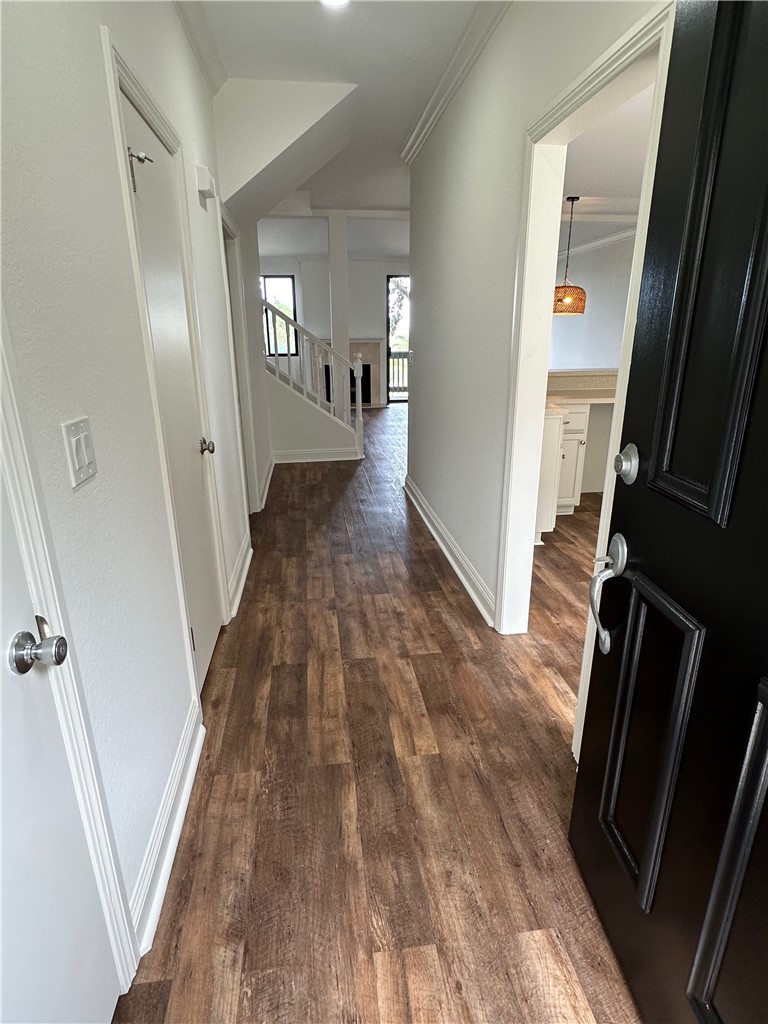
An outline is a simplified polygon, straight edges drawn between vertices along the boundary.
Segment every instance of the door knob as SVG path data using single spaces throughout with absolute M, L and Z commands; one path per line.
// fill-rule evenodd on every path
M 213 454 L 215 451 L 215 445 L 213 441 L 209 441 L 204 437 L 202 437 L 199 443 L 200 453 L 203 454 L 207 451 L 208 453 Z
M 11 669 L 17 674 L 22 675 L 29 671 L 36 661 L 48 666 L 59 666 L 65 661 L 68 651 L 68 645 L 65 637 L 60 635 L 52 635 L 46 620 L 40 616 L 36 616 L 41 638 L 40 642 L 36 642 L 35 636 L 31 632 L 21 631 L 14 636 L 9 651 L 9 660 Z
M 625 447 L 614 459 L 614 469 L 616 473 L 626 484 L 630 485 L 636 480 L 639 469 L 639 452 L 637 446 L 633 443 L 629 443 Z
M 590 607 L 597 626 L 600 650 L 606 655 L 610 650 L 610 632 L 603 627 L 600 621 L 598 603 L 603 584 L 609 579 L 621 576 L 626 568 L 628 551 L 626 541 L 622 533 L 615 533 L 611 540 L 607 555 L 595 559 L 595 563 L 604 563 L 606 567 L 594 575 L 590 581 L 589 594 Z

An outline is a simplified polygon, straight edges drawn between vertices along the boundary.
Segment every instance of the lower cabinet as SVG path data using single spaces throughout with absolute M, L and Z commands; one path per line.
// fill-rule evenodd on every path
M 535 545 L 543 544 L 542 533 L 554 530 L 558 508 L 561 469 L 562 465 L 563 422 L 564 416 L 563 410 L 559 408 L 548 408 L 545 412 L 544 428 L 537 508 Z
M 557 514 L 572 514 L 576 506 L 580 504 L 590 406 L 586 404 L 573 404 L 563 409 L 563 430 L 562 451 L 557 504 Z

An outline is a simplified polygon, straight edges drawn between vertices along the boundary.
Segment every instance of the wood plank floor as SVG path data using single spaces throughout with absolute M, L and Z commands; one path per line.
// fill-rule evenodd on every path
M 589 495 L 536 552 L 531 632 L 522 637 L 501 637 L 485 625 L 402 490 L 406 460 L 407 406 L 368 413 L 365 462 L 276 466 L 267 509 L 252 519 L 254 557 L 240 613 L 219 639 L 203 693 L 206 741 L 154 946 L 142 960 L 133 988 L 117 1004 L 115 1023 L 389 1024 L 557 1024 L 637 1024 L 639 1018 L 569 851 L 566 835 L 575 772 L 570 741 L 599 501 Z

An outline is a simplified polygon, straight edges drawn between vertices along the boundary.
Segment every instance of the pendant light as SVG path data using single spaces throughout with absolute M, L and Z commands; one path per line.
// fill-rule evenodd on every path
M 569 262 L 574 205 L 581 198 L 577 196 L 566 197 L 566 201 L 571 203 L 569 229 L 564 278 L 562 284 L 556 286 L 554 292 L 553 315 L 570 315 L 581 314 L 585 313 L 586 293 L 584 289 L 571 283 L 567 278 Z

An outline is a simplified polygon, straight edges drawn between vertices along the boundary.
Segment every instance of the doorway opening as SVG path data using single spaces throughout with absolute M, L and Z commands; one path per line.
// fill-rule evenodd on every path
M 616 388 L 629 293 L 639 204 L 645 167 L 655 87 L 653 81 L 568 143 L 566 155 L 556 281 L 585 289 L 586 303 L 582 313 L 552 312 L 551 327 L 531 591 L 533 608 L 551 607 L 561 621 L 571 621 L 575 656 L 581 647 L 588 610 L 586 581 L 592 574 L 597 545 L 616 396 Z M 576 689 L 578 678 L 565 680 Z M 567 579 L 576 584 L 563 591 Z
M 548 546 L 534 547 L 535 534 L 547 532 L 536 524 L 539 486 L 545 487 L 542 459 L 546 401 L 574 384 L 564 369 L 551 378 L 550 354 L 564 349 L 553 344 L 553 301 L 557 276 L 563 213 L 571 210 L 564 197 L 582 195 L 574 220 L 574 231 L 586 232 L 586 213 L 592 212 L 595 225 L 605 225 L 606 210 L 590 207 L 591 199 L 603 197 L 615 205 L 610 216 L 622 215 L 621 195 L 593 184 L 569 192 L 565 185 L 568 150 L 580 138 L 650 87 L 652 96 L 647 145 L 638 196 L 634 197 L 634 209 L 622 210 L 633 222 L 611 228 L 614 235 L 634 229 L 634 239 L 626 238 L 632 255 L 614 336 L 618 334 L 618 356 L 612 369 L 613 412 L 604 432 L 607 436 L 595 554 L 602 555 L 607 549 L 615 478 L 608 455 L 618 452 L 640 284 L 673 23 L 672 8 L 650 12 L 529 131 L 527 219 L 519 266 L 514 340 L 513 390 L 509 413 L 495 626 L 501 633 L 527 633 L 535 552 L 546 552 Z M 567 611 L 573 618 L 574 641 L 582 651 L 582 668 L 579 681 L 573 749 L 577 760 L 595 635 L 586 607 L 586 583 L 593 571 L 590 564 L 581 567 L 585 596 L 584 607 Z M 566 405 L 570 415 L 561 414 L 560 433 L 555 432 L 556 456 L 563 463 L 563 429 L 580 434 L 573 440 L 585 450 L 591 412 Z M 598 363 L 575 364 L 583 399 L 590 390 L 605 394 L 606 378 L 583 372 L 607 369 Z M 579 286 L 578 268 L 586 269 L 588 237 L 578 242 L 585 250 L 570 259 L 569 277 Z M 553 596 L 569 567 L 554 560 L 546 582 Z M 557 473 L 547 481 L 556 518 L 560 480 Z M 579 315 L 562 317 L 565 326 L 587 319 Z M 586 311 L 601 304 L 592 302 L 587 289 Z M 579 506 L 571 500 L 571 513 Z
M 408 402 L 410 310 L 410 276 L 387 274 L 387 362 L 388 402 Z

